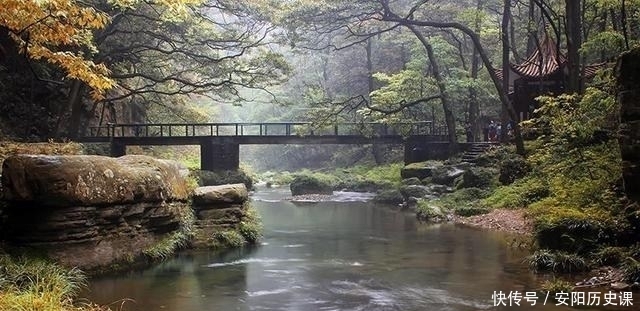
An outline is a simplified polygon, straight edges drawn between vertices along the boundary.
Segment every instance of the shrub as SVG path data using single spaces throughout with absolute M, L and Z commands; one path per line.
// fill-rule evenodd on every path
M 613 217 L 607 212 L 600 209 L 589 209 L 582 211 L 577 209 L 558 207 L 553 204 L 551 205 L 540 205 L 532 207 L 528 213 L 534 218 L 534 228 L 537 240 L 540 247 L 559 250 L 563 250 L 580 253 L 586 253 L 598 248 L 602 245 L 614 244 L 627 228 Z
M 604 247 L 598 251 L 593 254 L 593 259 L 595 263 L 601 266 L 608 265 L 613 266 L 617 266 L 622 262 L 625 257 L 625 252 L 624 248 L 620 247 Z

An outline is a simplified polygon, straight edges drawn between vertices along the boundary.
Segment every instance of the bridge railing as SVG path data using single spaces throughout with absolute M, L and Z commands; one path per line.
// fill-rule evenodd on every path
M 202 123 L 198 124 L 186 123 L 140 124 L 131 123 L 127 124 L 109 124 L 102 126 L 89 127 L 88 137 L 178 137 L 201 136 L 343 136 L 352 135 L 379 136 L 400 135 L 404 136 L 419 135 L 446 135 L 446 129 L 442 126 L 437 126 L 431 121 L 396 123 L 391 124 L 370 122 L 366 123 L 340 123 L 323 126 L 318 126 L 308 122 L 281 122 L 259 123 Z

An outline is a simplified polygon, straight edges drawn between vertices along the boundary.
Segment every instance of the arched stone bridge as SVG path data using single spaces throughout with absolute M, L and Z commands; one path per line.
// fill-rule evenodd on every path
M 302 122 L 240 123 L 177 123 L 155 124 L 110 124 L 103 126 L 89 128 L 89 132 L 78 141 L 83 142 L 92 142 L 111 143 L 111 156 L 121 156 L 126 154 L 126 147 L 130 145 L 199 145 L 201 154 L 201 170 L 214 170 L 237 169 L 239 164 L 239 146 L 245 144 L 403 144 L 405 149 L 405 164 L 432 158 L 441 158 L 449 156 L 446 128 L 436 126 L 430 121 L 421 122 L 388 124 L 378 123 L 339 123 L 319 128 L 310 123 Z

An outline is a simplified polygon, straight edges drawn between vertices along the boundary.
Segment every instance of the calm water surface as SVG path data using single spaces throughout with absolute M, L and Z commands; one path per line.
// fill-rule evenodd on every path
M 113 303 L 114 309 L 135 310 L 199 311 L 204 310 L 495 310 L 491 296 L 494 291 L 530 291 L 536 288 L 535 278 L 522 263 L 523 252 L 509 247 L 507 242 L 513 238 L 503 234 L 450 225 L 429 225 L 417 223 L 413 214 L 398 212 L 386 207 L 360 202 L 332 202 L 296 204 L 280 200 L 289 194 L 284 190 L 260 191 L 253 196 L 253 203 L 262 216 L 265 236 L 262 245 L 249 249 L 221 253 L 204 251 L 183 253 L 175 258 L 145 270 L 91 280 L 89 298 L 101 304 Z M 554 305 L 516 308 L 519 310 L 568 310 Z

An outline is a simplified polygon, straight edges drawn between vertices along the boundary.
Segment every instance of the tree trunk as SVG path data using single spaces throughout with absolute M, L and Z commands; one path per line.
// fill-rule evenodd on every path
M 580 64 L 580 60 L 579 49 L 581 45 L 581 7 L 582 1 L 578 0 L 565 0 L 566 8 L 566 19 L 567 57 L 567 65 L 568 73 L 566 89 L 566 93 L 581 93 Z
M 369 38 L 366 42 L 366 64 L 368 79 L 368 94 L 367 98 L 369 98 L 369 94 L 374 91 L 374 80 L 373 73 L 374 75 L 372 56 L 372 38 Z M 377 144 L 373 144 L 371 149 L 374 160 L 377 165 L 384 164 L 384 146 Z
M 446 88 L 445 82 L 441 74 L 439 66 L 432 47 L 423 34 L 419 32 L 415 26 L 411 25 L 404 25 L 413 32 L 426 50 L 428 58 L 432 71 L 432 73 L 436 81 L 439 90 L 447 128 L 450 147 L 453 150 L 457 150 L 457 142 L 455 120 L 451 107 L 450 100 Z
M 422 26 L 440 28 L 452 28 L 457 29 L 463 32 L 472 39 L 475 48 L 477 49 L 483 63 L 487 69 L 502 104 L 506 109 L 509 115 L 512 120 L 517 120 L 517 115 L 512 105 L 508 99 L 508 90 L 504 90 L 501 82 L 496 73 L 489 57 L 482 45 L 478 34 L 466 26 L 456 22 L 444 22 L 424 21 L 403 19 L 392 13 L 388 7 L 385 7 L 385 15 L 383 20 L 387 21 L 396 22 L 407 27 L 412 26 Z M 525 153 L 524 145 L 521 134 L 520 128 L 517 123 L 513 129 L 515 137 L 516 151 L 519 155 L 524 155 Z
M 79 133 L 82 121 L 83 107 L 83 93 L 85 89 L 85 84 L 78 80 L 74 80 L 72 83 L 72 93 L 71 91 L 69 98 L 71 113 L 69 121 L 67 134 L 69 138 L 77 138 L 80 133 Z
M 510 69 L 509 65 L 510 61 L 510 49 L 509 30 L 509 26 L 511 11 L 511 0 L 504 0 L 504 5 L 501 25 L 502 39 L 502 73 L 503 77 L 502 82 L 502 88 L 508 95 L 509 89 Z M 506 105 L 502 105 L 500 116 L 501 120 L 501 128 L 499 140 L 505 143 L 508 139 L 506 128 L 506 123 L 510 121 L 508 117 Z
M 479 113 L 479 104 L 476 86 L 479 70 L 479 64 L 480 62 L 477 48 L 474 46 L 472 50 L 471 69 L 470 75 L 473 80 L 473 84 L 469 88 L 470 101 L 469 102 L 468 113 L 469 117 L 468 121 L 471 128 L 473 141 L 479 141 L 481 131 L 481 127 L 478 121 Z M 478 0 L 476 10 L 475 31 L 480 33 L 481 24 L 480 15 L 478 14 L 481 10 L 483 6 L 483 0 Z

